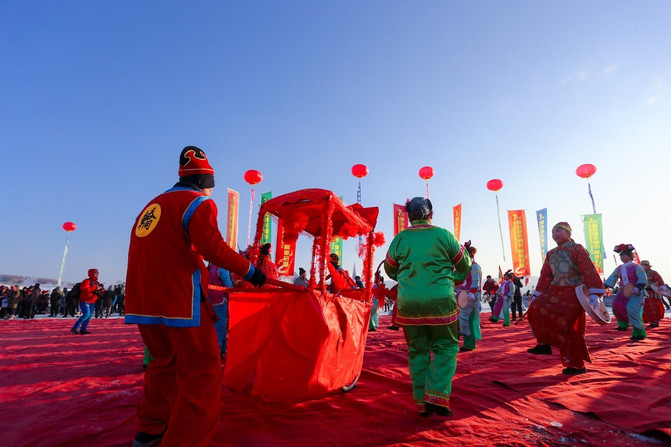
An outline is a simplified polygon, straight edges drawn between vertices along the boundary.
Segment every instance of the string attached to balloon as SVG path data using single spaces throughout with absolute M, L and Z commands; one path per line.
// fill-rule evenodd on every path
M 359 179 L 358 185 L 357 196 L 357 203 L 361 204 L 362 200 L 362 196 L 361 179 L 366 176 L 369 172 L 368 168 L 362 164 L 355 164 L 351 170 L 352 175 Z M 358 245 L 356 249 L 357 253 L 361 256 L 361 247 L 363 246 L 363 242 L 362 235 L 358 235 Z
M 69 243 L 69 233 L 73 232 L 77 227 L 75 223 L 71 222 L 66 222 L 61 226 L 67 233 L 65 246 L 61 264 L 60 271 L 57 283 L 57 286 L 60 287 L 61 285 L 64 268 L 66 257 L 68 251 Z
M 499 194 L 495 194 L 497 207 L 497 216 L 501 242 L 502 248 L 503 261 L 505 261 L 505 251 L 502 232 L 502 228 L 500 216 L 500 209 L 498 195 Z M 503 187 L 503 182 L 499 179 L 492 179 L 487 182 L 486 186 L 488 190 L 495 192 L 499 190 Z
M 248 226 L 247 247 L 251 246 L 250 245 L 251 225 L 253 204 L 255 196 L 255 192 L 253 186 L 261 182 L 263 177 L 260 171 L 254 170 L 249 170 L 244 173 L 244 180 L 252 186 L 251 191 Z
M 427 182 L 426 185 L 426 198 L 429 199 L 429 180 L 433 177 L 435 172 L 433 168 L 429 166 L 425 166 L 421 168 L 420 167 L 419 174 L 420 178 L 421 178 Z

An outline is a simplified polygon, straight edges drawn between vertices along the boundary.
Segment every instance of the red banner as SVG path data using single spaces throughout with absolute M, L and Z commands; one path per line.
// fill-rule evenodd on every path
M 409 221 L 405 206 L 403 205 L 393 204 L 394 210 L 394 236 L 409 227 Z
M 278 219 L 277 230 L 277 238 L 275 258 L 275 262 L 278 268 L 279 276 L 293 276 L 294 274 L 296 247 L 296 240 L 290 241 L 284 241 L 284 231 L 282 221 Z
M 508 216 L 510 237 L 513 265 L 513 271 L 516 276 L 523 276 L 531 274 L 529 262 L 529 254 L 525 210 L 508 210 Z
M 458 241 L 459 239 L 460 241 L 461 218 L 462 214 L 462 204 L 460 204 L 453 207 L 454 227 L 454 235 Z
M 228 197 L 228 205 L 226 239 L 228 246 L 237 251 L 238 223 L 239 199 L 239 193 L 229 188 L 227 189 Z

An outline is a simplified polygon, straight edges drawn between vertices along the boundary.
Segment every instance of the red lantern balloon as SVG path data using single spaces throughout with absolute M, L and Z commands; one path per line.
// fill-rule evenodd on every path
M 358 178 L 362 178 L 366 176 L 369 172 L 368 168 L 365 165 L 361 164 L 357 164 L 352 167 L 351 171 L 354 176 Z
M 73 231 L 76 230 L 77 226 L 75 223 L 71 222 L 65 222 L 62 226 L 63 229 L 68 233 Z
M 260 171 L 254 170 L 249 170 L 244 173 L 244 180 L 252 186 L 261 182 L 263 178 L 263 177 Z
M 421 178 L 428 181 L 429 180 L 434 176 L 434 170 L 432 167 L 428 166 L 423 166 L 425 167 L 420 168 L 419 173 L 420 178 Z
M 592 164 L 581 164 L 576 170 L 576 174 L 580 177 L 585 179 L 590 177 L 596 172 L 596 168 L 597 167 Z
M 487 182 L 486 186 L 488 190 L 492 191 L 496 191 L 500 190 L 503 186 L 503 182 L 499 179 L 492 179 Z

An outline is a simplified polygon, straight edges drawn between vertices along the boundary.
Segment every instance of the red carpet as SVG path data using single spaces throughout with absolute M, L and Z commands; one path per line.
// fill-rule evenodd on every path
M 506 329 L 485 321 L 489 314 L 483 314 L 483 340 L 475 352 L 460 353 L 452 397 L 453 418 L 420 418 L 412 402 L 402 332 L 388 331 L 389 317 L 381 317 L 381 330 L 369 334 L 362 375 L 356 387 L 349 393 L 334 392 L 322 398 L 296 404 L 270 403 L 223 388 L 224 412 L 212 446 L 351 446 L 403 445 L 424 446 L 448 445 L 633 446 L 671 444 L 671 320 L 663 320 L 660 327 L 648 331 L 649 339 L 638 343 L 628 341 L 630 334 L 614 331 L 615 324 L 601 327 L 588 322 L 587 341 L 593 360 L 586 375 L 563 377 L 558 356 L 532 356 L 525 351 L 534 344 L 526 322 Z M 93 320 L 89 328 L 94 333 L 83 337 L 69 334 L 73 319 L 44 319 L 28 321 L 0 321 L 0 444 L 8 446 L 130 446 L 135 430 L 135 408 L 141 396 L 143 347 L 136 326 L 122 324 L 122 319 Z

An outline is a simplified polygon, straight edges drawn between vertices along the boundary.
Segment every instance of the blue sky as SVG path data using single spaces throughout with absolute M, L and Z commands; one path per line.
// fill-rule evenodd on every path
M 362 182 L 364 206 L 380 206 L 378 229 L 392 240 L 392 204 L 426 192 L 417 170 L 426 164 L 435 168 L 436 175 L 429 183 L 437 224 L 452 229 L 452 206 L 463 203 L 462 240 L 472 239 L 486 275 L 511 267 L 506 209 L 526 209 L 532 274 L 537 275 L 541 266 L 535 211 L 547 207 L 549 224 L 565 219 L 573 226 L 576 242 L 584 243 L 580 216 L 592 212 L 586 181 L 574 175 L 578 164 L 593 163 L 599 170 L 590 180 L 598 212 L 603 213 L 607 273 L 614 268 L 611 247 L 622 242 L 631 243 L 671 282 L 669 183 L 671 139 L 671 32 L 668 27 L 671 3 L 664 1 L 512 2 L 383 1 L 190 2 L 10 1 L 0 3 L 0 142 L 4 163 L 0 183 L 3 208 L 0 273 L 57 278 L 66 236 L 61 223 L 73 220 L 79 228 L 71 235 L 63 281 L 80 281 L 89 267 L 97 267 L 105 284 L 124 280 L 130 227 L 146 202 L 176 182 L 179 151 L 188 144 L 204 148 L 216 171 L 215 198 L 224 232 L 226 187 L 241 192 L 240 240 L 246 240 L 250 188 L 241 177 L 248 168 L 260 170 L 265 178 L 255 191 L 278 194 L 309 187 L 331 189 L 350 203 L 356 201 L 357 179 L 350 174 L 352 164 L 365 163 L 371 172 Z M 498 192 L 507 258 L 503 262 L 494 194 L 484 187 L 490 178 L 502 178 L 505 187 Z M 350 269 L 355 261 L 353 241 L 345 244 L 344 266 Z M 384 257 L 386 245 L 377 250 L 376 263 Z

